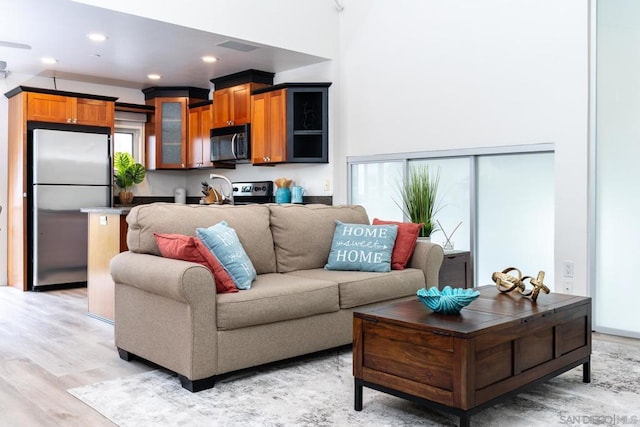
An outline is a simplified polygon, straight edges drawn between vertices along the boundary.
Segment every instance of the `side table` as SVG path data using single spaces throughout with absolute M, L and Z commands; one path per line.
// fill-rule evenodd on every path
M 445 251 L 442 265 L 439 274 L 439 287 L 441 290 L 444 286 L 449 285 L 452 287 L 473 288 L 473 268 L 469 251 L 453 250 L 449 251 Z

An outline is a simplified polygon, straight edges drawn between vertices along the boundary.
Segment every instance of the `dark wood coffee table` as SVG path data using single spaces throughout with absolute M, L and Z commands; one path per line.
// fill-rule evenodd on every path
M 459 315 L 443 315 L 432 312 L 417 299 L 382 306 L 369 310 L 354 313 L 353 344 L 353 369 L 355 380 L 355 410 L 362 410 L 363 387 L 374 389 L 445 411 L 460 416 L 460 426 L 468 426 L 471 415 L 533 384 L 547 380 L 575 367 L 583 364 L 583 382 L 590 383 L 591 327 L 591 298 L 553 293 L 541 294 L 536 303 L 516 293 L 501 294 L 493 285 L 477 288 L 481 293 L 480 297 L 463 309 Z

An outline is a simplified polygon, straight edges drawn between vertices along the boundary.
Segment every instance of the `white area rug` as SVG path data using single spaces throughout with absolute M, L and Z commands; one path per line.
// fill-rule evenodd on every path
M 296 360 L 240 372 L 218 382 L 213 389 L 192 394 L 181 387 L 178 378 L 173 374 L 160 369 L 119 379 L 68 390 L 73 395 L 98 411 L 119 426 L 392 426 L 458 426 L 458 417 L 431 410 L 398 398 L 365 388 L 362 412 L 354 411 L 353 382 L 351 352 L 343 349 Z M 560 376 L 471 416 L 471 426 L 510 426 L 616 425 L 640 423 L 640 356 L 636 348 L 620 344 L 593 340 L 592 383 L 582 384 L 582 368 L 578 367 Z

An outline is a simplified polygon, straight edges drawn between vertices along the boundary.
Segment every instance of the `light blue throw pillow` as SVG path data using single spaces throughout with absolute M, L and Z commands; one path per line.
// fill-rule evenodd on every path
M 229 226 L 224 220 L 208 228 L 196 228 L 196 235 L 213 254 L 218 260 L 229 274 L 237 288 L 242 290 L 251 289 L 251 283 L 257 278 L 256 270 L 241 244 L 234 229 Z
M 349 224 L 336 220 L 336 226 L 328 261 L 324 268 L 328 270 L 352 270 L 374 272 L 389 272 L 391 268 L 391 256 L 395 242 L 398 225 L 377 225 Z

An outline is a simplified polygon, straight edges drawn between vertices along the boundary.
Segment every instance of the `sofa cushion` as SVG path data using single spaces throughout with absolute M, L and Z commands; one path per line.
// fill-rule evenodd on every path
M 383 225 L 349 224 L 336 220 L 336 226 L 328 261 L 324 268 L 328 270 L 387 272 L 391 270 L 391 256 L 398 229 L 398 225 Z
M 331 281 L 338 283 L 339 287 L 340 309 L 346 309 L 407 296 L 415 295 L 417 290 L 425 286 L 425 278 L 421 269 L 408 268 L 403 270 L 393 270 L 388 273 L 383 273 L 352 271 L 333 271 L 322 269 L 302 270 L 289 273 L 285 276 L 296 276 L 301 278 Z
M 398 230 L 391 259 L 391 269 L 404 269 L 412 255 L 416 245 L 417 240 L 422 224 L 381 220 L 375 217 L 372 223 L 374 225 L 383 225 L 394 224 L 398 225 Z
M 339 311 L 338 285 L 334 282 L 320 279 L 291 276 L 276 273 L 259 275 L 250 290 L 232 294 L 217 294 L 217 326 L 219 330 L 228 330 L 311 316 L 318 314 Z
M 157 242 L 161 253 L 163 257 L 198 263 L 208 268 L 213 274 L 216 286 L 217 293 L 238 292 L 233 280 L 217 259 L 199 239 L 191 236 L 187 236 L 179 234 L 168 234 L 154 233 Z
M 232 278 L 234 283 L 238 289 L 245 290 L 250 288 L 257 275 L 254 267 L 238 238 L 235 230 L 229 226 L 224 220 L 207 228 L 197 228 L 196 233 L 198 237 L 202 242 L 220 262 Z
M 274 245 L 269 222 L 270 216 L 269 207 L 265 205 L 249 205 L 241 206 L 219 205 L 185 205 L 170 203 L 153 203 L 133 207 L 127 217 L 128 228 L 127 241 L 129 249 L 133 252 L 160 255 L 153 233 L 171 233 L 195 236 L 196 228 L 200 227 L 206 228 L 223 220 L 236 230 L 239 240 L 253 264 L 258 274 L 276 272 Z
M 275 250 L 277 265 L 277 271 L 282 273 L 299 270 L 318 268 L 323 267 L 327 263 L 335 228 L 335 219 L 348 223 L 369 224 L 369 219 L 363 206 L 353 205 L 330 206 L 321 204 L 301 205 L 292 204 L 278 205 L 274 204 L 269 206 L 271 213 L 271 228 Z

